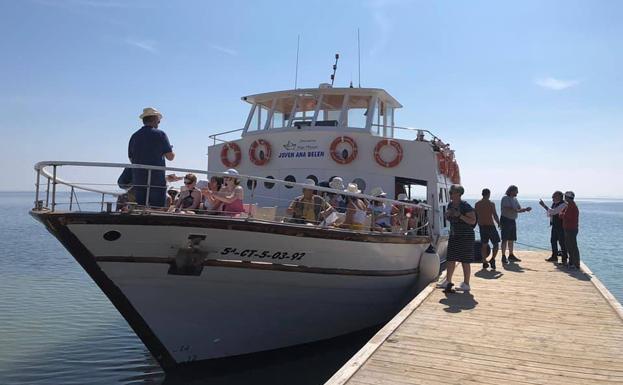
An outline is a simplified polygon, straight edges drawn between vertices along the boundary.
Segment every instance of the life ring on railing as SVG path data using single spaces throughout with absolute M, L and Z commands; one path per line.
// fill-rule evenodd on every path
M 352 162 L 357 156 L 358 148 L 356 142 L 351 138 L 347 136 L 340 136 L 333 140 L 330 146 L 330 153 L 332 158 L 336 163 L 343 164 L 348 164 Z M 345 148 L 341 154 L 337 150 L 338 145 L 342 143 L 347 143 L 351 148 L 350 154 Z
M 460 184 L 461 179 L 460 177 L 460 173 L 458 164 L 455 160 L 453 163 L 453 174 L 451 179 L 454 184 Z
M 448 172 L 448 164 L 447 160 L 445 156 L 446 155 L 441 152 L 437 152 L 437 158 L 438 162 L 439 170 L 440 173 L 446 175 Z
M 251 145 L 249 151 L 249 157 L 252 163 L 258 166 L 262 166 L 269 162 L 271 155 L 271 146 L 269 142 L 263 139 L 256 139 Z M 257 154 L 257 150 L 259 146 L 263 146 L 265 149 L 265 153 L 261 150 Z
M 233 168 L 237 167 L 240 163 L 241 159 L 241 150 L 238 144 L 233 142 L 225 143 L 222 148 L 220 153 L 221 161 L 225 166 L 229 168 Z M 232 161 L 229 160 L 229 152 L 230 148 L 234 153 L 234 160 Z
M 399 142 L 395 140 L 391 139 L 386 139 L 384 140 L 380 140 L 376 145 L 374 149 L 374 157 L 377 163 L 382 166 L 387 168 L 391 168 L 397 166 L 401 161 L 403 157 L 403 151 L 401 146 Z M 396 151 L 396 156 L 390 162 L 386 161 L 381 157 L 380 153 L 381 149 L 386 146 L 392 146 Z

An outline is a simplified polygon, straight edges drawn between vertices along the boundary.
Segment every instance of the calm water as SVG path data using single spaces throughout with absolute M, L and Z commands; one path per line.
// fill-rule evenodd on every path
M 371 331 L 344 339 L 292 351 L 281 358 L 233 373 L 209 373 L 199 370 L 180 376 L 165 376 L 148 352 L 123 319 L 64 248 L 37 222 L 28 215 L 33 197 L 31 193 L 0 193 L 0 257 L 0 384 L 170 384 L 209 384 L 280 383 L 315 384 L 323 382 L 371 336 Z M 623 252 L 617 243 L 623 234 L 623 202 L 578 202 L 581 213 L 579 242 L 582 258 L 619 300 L 623 302 Z M 520 243 L 549 248 L 548 220 L 535 202 L 519 199 L 523 205 L 531 205 L 535 211 L 520 216 L 518 224 Z

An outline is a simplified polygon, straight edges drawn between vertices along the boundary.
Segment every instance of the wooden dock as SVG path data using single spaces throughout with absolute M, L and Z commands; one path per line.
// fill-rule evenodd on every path
M 430 285 L 381 330 L 326 383 L 330 385 L 347 384 L 528 384 L 623 384 L 623 308 L 584 264 L 581 271 L 568 271 L 544 260 L 549 254 L 540 252 L 519 252 L 522 262 L 503 266 L 498 259 L 498 272 L 480 270 L 480 264 L 472 264 L 471 294 L 446 294 Z M 462 271 L 459 266 L 453 280 L 457 284 L 462 281 Z

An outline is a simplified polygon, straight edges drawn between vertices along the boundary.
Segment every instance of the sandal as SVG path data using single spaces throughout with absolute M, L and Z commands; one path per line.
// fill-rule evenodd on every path
M 456 293 L 456 290 L 452 288 L 455 285 L 452 283 L 448 283 L 444 289 L 443 292 L 448 294 L 449 293 Z

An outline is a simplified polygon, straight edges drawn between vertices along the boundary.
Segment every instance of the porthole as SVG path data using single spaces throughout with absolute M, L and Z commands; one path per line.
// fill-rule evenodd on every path
M 269 182 L 264 182 L 264 187 L 267 189 L 272 189 L 274 187 L 275 183 Z M 268 176 L 265 178 L 270 179 L 274 179 L 274 177 L 272 176 Z
M 252 190 L 256 188 L 257 186 L 257 182 L 258 181 L 249 179 L 247 182 L 247 188 L 250 190 Z
M 292 182 L 296 183 L 296 178 L 294 176 L 290 175 L 287 176 L 283 179 L 288 182 Z M 290 189 L 294 186 L 286 185 L 285 186 L 286 188 Z
M 359 178 L 356 178 L 351 182 L 357 184 L 359 190 L 361 190 L 361 192 L 365 194 L 366 184 L 366 183 L 363 179 Z
M 318 185 L 318 178 L 314 175 L 309 175 L 308 174 L 307 179 L 309 179 L 313 180 L 316 185 Z
M 121 233 L 117 231 L 113 230 L 111 231 L 109 231 L 103 234 L 103 238 L 108 241 L 114 241 L 120 238 L 121 237 Z

